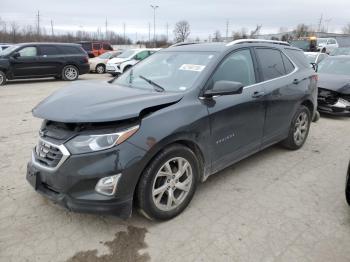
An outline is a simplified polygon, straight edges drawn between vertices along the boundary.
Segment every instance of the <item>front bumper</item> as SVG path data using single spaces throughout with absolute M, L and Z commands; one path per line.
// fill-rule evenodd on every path
M 319 103 L 318 107 L 318 111 L 321 113 L 340 116 L 350 116 L 350 104 L 348 101 L 339 99 L 338 100 L 337 102 L 333 104 Z
M 36 191 L 56 203 L 57 203 L 71 211 L 89 213 L 94 213 L 106 215 L 114 215 L 123 218 L 127 218 L 132 214 L 133 193 L 141 171 L 139 167 L 139 162 L 145 151 L 130 145 L 126 142 L 118 147 L 98 152 L 76 155 L 70 155 L 59 168 L 52 170 L 48 170 L 42 167 L 36 162 L 32 160 L 28 163 L 26 179 Z M 107 176 L 115 175 L 122 174 L 118 181 L 116 193 L 112 196 L 103 195 L 95 191 L 95 186 L 100 179 Z
M 106 72 L 108 73 L 115 74 L 113 75 L 121 74 L 122 72 L 119 65 L 113 64 L 107 64 L 106 67 Z

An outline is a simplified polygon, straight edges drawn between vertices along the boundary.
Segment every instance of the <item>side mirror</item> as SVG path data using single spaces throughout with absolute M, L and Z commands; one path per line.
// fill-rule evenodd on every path
M 20 53 L 18 52 L 14 52 L 12 55 L 13 58 L 18 59 L 16 58 L 20 57 Z
M 318 70 L 318 64 L 316 63 L 311 63 L 311 67 L 315 70 L 316 73 Z
M 216 82 L 215 83 L 212 89 L 206 90 L 203 95 L 204 97 L 209 98 L 213 97 L 214 96 L 233 95 L 234 94 L 241 94 L 243 90 L 243 84 L 239 82 L 236 82 L 230 81 L 221 80 Z

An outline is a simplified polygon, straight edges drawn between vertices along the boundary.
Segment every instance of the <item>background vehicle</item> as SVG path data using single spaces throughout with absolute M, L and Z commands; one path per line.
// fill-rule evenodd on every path
M 101 41 L 82 41 L 77 43 L 80 44 L 87 53 L 90 59 L 91 58 L 96 57 L 108 51 L 113 51 L 113 49 L 109 42 Z
M 146 58 L 160 49 L 131 49 L 125 51 L 120 55 L 115 58 L 112 59 L 107 62 L 106 71 L 112 75 L 115 76 L 119 75 L 131 68 L 132 66 Z
M 338 43 L 337 43 L 336 39 L 332 38 L 317 38 L 317 51 L 319 51 L 323 53 L 328 53 L 328 54 L 334 50 L 335 49 L 339 47 Z
M 90 67 L 90 71 L 99 73 L 100 74 L 105 73 L 106 69 L 106 65 L 108 61 L 109 60 L 116 57 L 122 53 L 122 51 L 108 51 L 110 52 L 106 52 L 101 55 L 97 57 L 91 58 L 89 60 Z
M 327 55 L 329 54 L 317 52 L 305 52 L 306 57 L 307 55 L 308 60 L 310 63 L 314 63 L 318 64 L 319 63 L 324 59 L 329 56 Z
M 8 44 L 0 43 L 0 54 L 1 52 L 2 51 L 6 49 L 12 45 L 10 44 Z
M 316 52 L 318 51 L 317 46 L 317 41 L 316 37 L 303 37 L 305 38 L 301 38 L 290 41 L 290 45 L 301 49 L 305 52 Z
M 336 48 L 332 51 L 331 51 L 330 55 L 332 56 L 343 55 L 350 55 L 350 47 L 342 47 L 340 48 Z
M 315 112 L 317 95 L 316 74 L 311 68 L 303 52 L 283 42 L 249 40 L 234 41 L 228 44 L 220 43 L 180 45 L 160 51 L 139 63 L 111 83 L 83 83 L 60 90 L 41 102 L 33 110 L 33 115 L 45 120 L 41 128 L 39 144 L 33 151 L 32 160 L 28 165 L 27 180 L 35 189 L 71 210 L 112 214 L 126 217 L 130 216 L 133 203 L 148 218 L 164 220 L 172 218 L 181 213 L 191 201 L 199 181 L 205 181 L 207 177 L 273 144 L 280 142 L 287 148 L 295 150 L 302 147 L 307 138 L 312 117 Z M 60 157 L 53 159 L 49 157 L 53 153 Z
M 21 79 L 30 78 L 53 77 L 60 79 L 72 81 L 77 79 L 81 75 L 89 72 L 88 58 L 86 52 L 82 49 L 80 45 L 74 44 L 52 43 L 25 43 L 11 46 L 0 53 L 0 85 L 6 84 L 6 79 Z
M 350 116 L 350 56 L 330 56 L 319 64 L 318 69 L 319 76 L 318 89 L 318 111 L 329 114 L 336 115 Z

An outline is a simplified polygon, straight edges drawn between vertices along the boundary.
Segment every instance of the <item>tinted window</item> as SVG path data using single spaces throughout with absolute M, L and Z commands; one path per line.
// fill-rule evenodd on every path
M 23 49 L 19 50 L 20 57 L 30 57 L 37 56 L 37 48 L 35 47 L 24 47 Z
M 65 54 L 83 54 L 83 50 L 77 46 L 60 46 L 59 49 Z
M 306 56 L 303 51 L 294 49 L 286 48 L 284 49 L 286 53 L 293 61 L 295 63 L 299 66 L 297 67 L 302 67 L 310 69 L 310 65 L 308 60 Z
M 92 49 L 92 44 L 90 43 L 81 43 L 82 46 L 84 50 L 89 51 L 93 50 Z
M 214 74 L 212 80 L 212 85 L 217 81 L 223 80 L 230 81 L 239 82 L 246 86 L 256 83 L 253 63 L 250 51 L 247 49 L 241 50 L 233 53 L 226 58 L 225 59 L 218 68 Z
M 94 51 L 95 50 L 99 50 L 101 47 L 102 46 L 98 43 L 94 43 L 93 46 Z
M 52 56 L 56 55 L 60 53 L 58 49 L 54 46 L 40 46 L 40 49 L 41 55 Z
M 260 62 L 261 70 L 263 77 L 264 80 L 267 80 L 279 77 L 284 75 L 285 74 L 285 70 L 282 58 L 281 53 L 279 50 L 263 48 L 257 48 L 256 51 Z
M 106 50 L 113 50 L 111 46 L 109 44 L 103 43 L 103 49 Z
M 285 69 L 286 73 L 288 74 L 294 71 L 295 67 L 294 66 L 287 56 L 282 53 L 281 53 Z

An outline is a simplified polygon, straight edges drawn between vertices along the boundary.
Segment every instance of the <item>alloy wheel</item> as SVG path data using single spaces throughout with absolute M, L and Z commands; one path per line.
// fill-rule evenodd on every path
M 75 80 L 78 74 L 77 70 L 73 67 L 68 67 L 65 71 L 65 77 L 69 80 Z
M 103 66 L 101 65 L 100 65 L 96 67 L 96 72 L 99 74 L 103 74 L 105 70 Z
M 177 157 L 169 160 L 164 164 L 162 166 L 156 174 L 152 188 L 152 198 L 154 203 L 157 208 L 163 211 L 169 211 L 174 209 L 181 205 L 186 198 L 191 188 L 193 180 L 193 175 L 192 168 L 189 162 L 185 159 L 181 157 Z
M 298 117 L 295 123 L 294 136 L 294 140 L 297 145 L 301 145 L 304 141 L 306 137 L 308 129 L 309 122 L 307 113 L 305 112 L 301 112 Z

